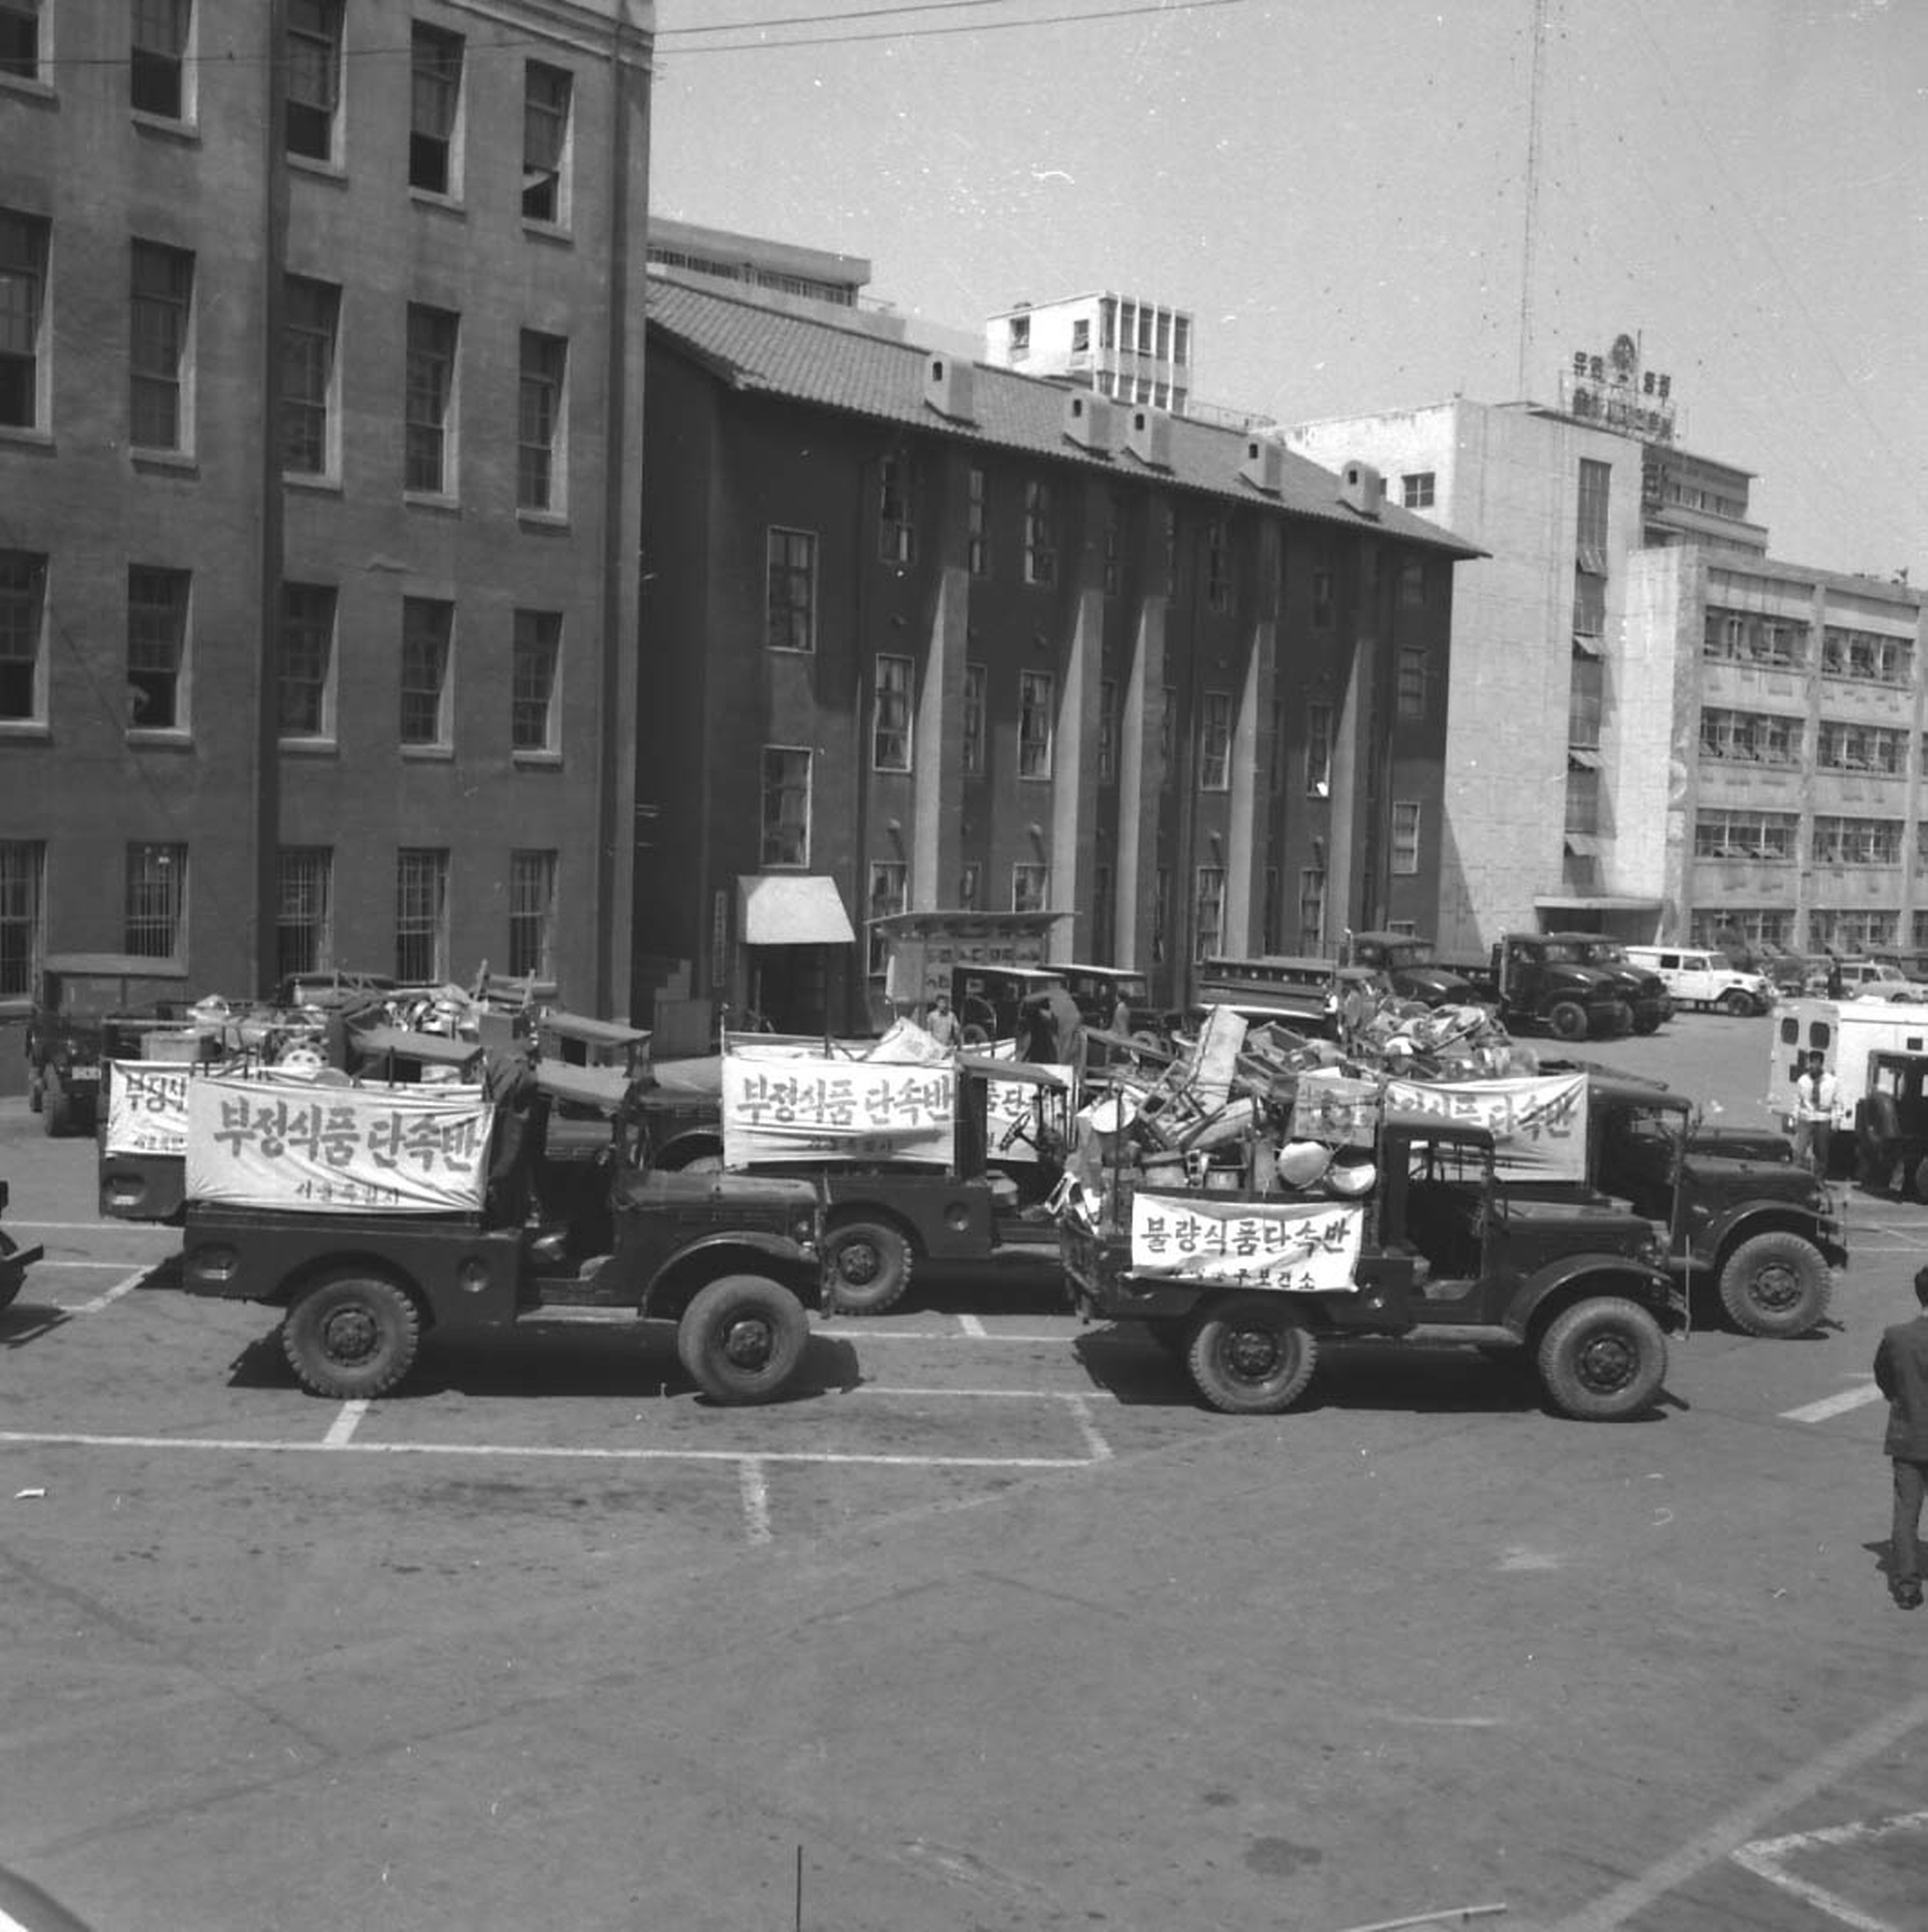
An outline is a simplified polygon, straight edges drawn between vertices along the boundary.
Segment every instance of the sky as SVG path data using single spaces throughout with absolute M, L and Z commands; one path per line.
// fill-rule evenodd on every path
M 1604 355 L 1619 334 L 1636 336 L 1647 367 L 1671 374 L 1682 446 L 1755 473 L 1751 508 L 1778 559 L 1928 585 L 1928 3 L 1916 0 L 657 0 L 651 201 L 662 215 L 868 258 L 870 296 L 905 317 L 911 340 L 955 341 L 1012 305 L 1108 289 L 1192 311 L 1197 397 L 1291 422 L 1420 407 L 1459 393 L 1478 401 L 1552 400 L 1575 348 Z

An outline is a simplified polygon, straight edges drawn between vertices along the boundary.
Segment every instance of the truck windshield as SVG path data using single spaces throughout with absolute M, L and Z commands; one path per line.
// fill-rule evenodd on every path
M 1587 964 L 1625 964 L 1627 957 L 1624 948 L 1614 942 L 1597 942 L 1588 945 L 1584 950 L 1584 959 Z
M 1572 964 L 1583 963 L 1580 948 L 1568 942 L 1548 941 L 1543 944 L 1540 955 L 1544 962 Z

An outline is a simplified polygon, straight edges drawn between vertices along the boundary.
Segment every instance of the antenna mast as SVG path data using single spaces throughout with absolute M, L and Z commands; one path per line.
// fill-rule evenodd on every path
M 1517 398 L 1523 401 L 1528 398 L 1531 351 L 1533 282 L 1540 160 L 1541 111 L 1547 0 L 1532 0 L 1532 50 L 1528 135 L 1524 193 L 1524 222 L 1519 315 Z

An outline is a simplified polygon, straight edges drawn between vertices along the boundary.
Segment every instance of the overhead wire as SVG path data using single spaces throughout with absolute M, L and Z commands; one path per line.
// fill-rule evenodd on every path
M 1172 13 L 1236 6 L 1267 4 L 1267 0 L 1146 0 L 1146 4 L 1113 6 L 1094 11 L 1047 14 L 1030 13 L 1018 18 L 937 26 L 919 26 L 859 34 L 801 36 L 776 40 L 749 40 L 708 45 L 679 45 L 670 51 L 676 57 L 722 53 L 777 51 L 782 49 L 862 44 L 1024 30 L 1059 24 L 1096 23 L 1150 14 Z M 732 28 L 692 28 L 667 31 L 678 33 L 747 31 L 752 22 Z M 986 0 L 938 0 L 938 4 L 986 4 Z M 883 15 L 917 10 L 908 7 L 876 10 Z M 665 30 L 658 29 L 656 39 L 662 40 Z

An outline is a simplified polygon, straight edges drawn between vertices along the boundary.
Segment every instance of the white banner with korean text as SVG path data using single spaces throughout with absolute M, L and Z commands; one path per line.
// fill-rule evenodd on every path
M 1319 1293 L 1356 1292 L 1354 1273 L 1362 1243 L 1365 1214 L 1361 1207 L 1239 1201 L 1217 1202 L 1202 1196 L 1170 1196 L 1139 1192 L 1133 1198 L 1132 1273 L 1142 1277 L 1178 1277 L 1281 1292 Z
M 319 1087 L 308 1082 L 210 1075 L 190 1082 L 187 1098 L 186 1193 L 190 1200 L 273 1209 L 392 1213 L 479 1212 L 483 1203 L 493 1110 L 478 1087 Z
M 191 1069 L 184 1063 L 114 1060 L 108 1074 L 109 1097 L 104 1151 L 111 1155 L 183 1155 L 187 1145 L 187 1099 Z
M 725 1055 L 722 1063 L 722 1104 L 725 1167 L 734 1169 L 802 1159 L 817 1162 L 895 1160 L 948 1166 L 954 1157 L 955 1074 L 951 1064 L 898 1063 L 805 1057 L 766 1060 Z
M 1383 1101 L 1388 1110 L 1431 1114 L 1486 1128 L 1494 1137 L 1497 1169 L 1502 1173 L 1548 1180 L 1582 1180 L 1587 1172 L 1588 1078 L 1582 1073 L 1448 1083 L 1387 1081 Z

